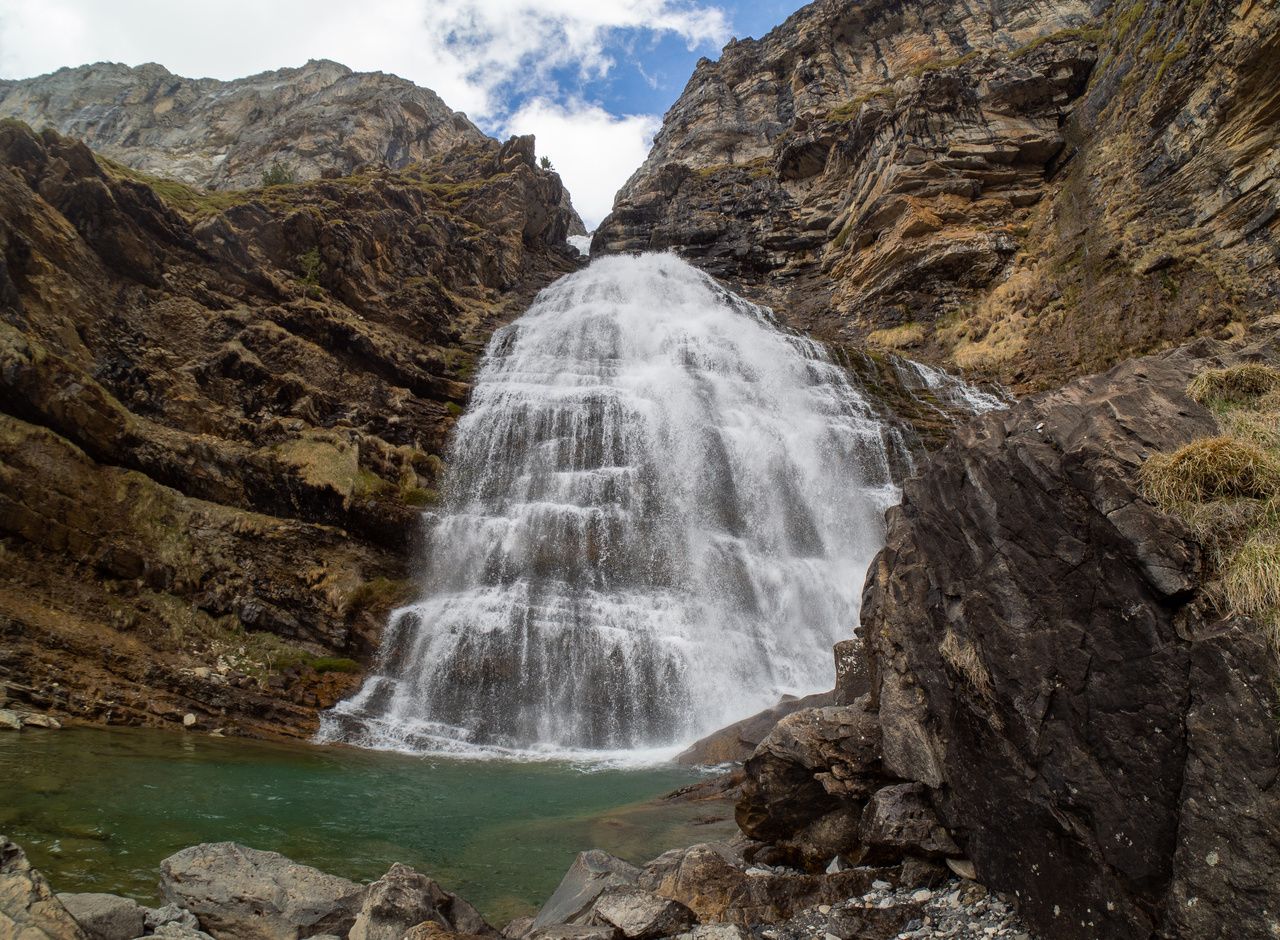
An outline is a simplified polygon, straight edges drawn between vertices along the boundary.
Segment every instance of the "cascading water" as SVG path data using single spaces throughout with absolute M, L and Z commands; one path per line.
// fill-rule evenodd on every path
M 631 749 L 674 745 L 776 702 L 783 693 L 811 693 L 831 686 L 831 646 L 855 625 L 864 573 L 882 542 L 882 512 L 898 498 L 887 456 L 894 434 L 819 345 L 778 328 L 769 312 L 740 299 L 673 255 L 602 258 L 544 291 L 521 319 L 494 335 L 467 411 L 456 427 L 443 508 L 430 522 L 421 600 L 393 613 L 375 669 L 358 693 L 325 716 L 321 739 L 421 751 Z

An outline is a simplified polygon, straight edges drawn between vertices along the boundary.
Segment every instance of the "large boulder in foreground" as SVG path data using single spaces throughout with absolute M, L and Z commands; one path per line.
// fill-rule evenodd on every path
M 1017 896 L 1031 927 L 1054 940 L 1274 937 L 1280 917 L 1280 759 L 1277 755 L 1277 662 L 1255 624 L 1214 619 L 1204 601 L 1203 551 L 1182 523 L 1141 499 L 1136 473 L 1148 456 L 1217 432 L 1212 414 L 1184 394 L 1190 376 L 1204 366 L 1208 348 L 1139 360 L 975 421 L 930 459 L 889 516 L 887 544 L 870 572 L 861 631 L 872 652 L 886 772 L 931 787 L 934 803 L 988 886 Z
M 348 936 L 350 940 L 401 940 L 411 928 L 431 924 L 448 933 L 467 935 L 488 935 L 496 932 L 468 902 L 444 890 L 432 879 L 407 866 L 397 863 L 379 880 L 368 886 L 363 903 Z
M 91 940 L 134 940 L 143 935 L 146 925 L 146 910 L 134 900 L 106 893 L 58 893 L 58 898 Z
M 542 907 L 534 919 L 530 929 L 536 931 L 559 925 L 586 925 L 590 919 L 592 907 L 603 892 L 609 888 L 635 885 L 640 875 L 640 869 L 601 850 L 591 850 L 579 854 L 555 891 Z
M 0 835 L 0 936 L 6 940 L 88 940 L 83 930 L 54 894 L 44 876 L 31 866 L 22 848 Z
M 257 850 L 230 842 L 200 844 L 178 852 L 161 862 L 161 890 L 166 902 L 178 904 L 196 915 L 202 929 L 222 940 L 299 940 L 328 933 L 345 937 L 352 928 L 365 900 L 366 888 L 348 880 L 294 862 L 277 853 Z

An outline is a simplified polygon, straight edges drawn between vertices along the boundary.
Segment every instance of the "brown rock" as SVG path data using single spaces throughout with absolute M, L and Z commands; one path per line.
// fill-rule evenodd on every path
M 0 936 L 17 940 L 89 940 L 83 930 L 53 893 L 42 874 L 30 866 L 22 848 L 0 835 Z

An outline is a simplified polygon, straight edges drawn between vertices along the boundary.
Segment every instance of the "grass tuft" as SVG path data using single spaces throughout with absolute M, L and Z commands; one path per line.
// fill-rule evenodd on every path
M 1187 388 L 1188 394 L 1196 401 L 1206 405 L 1219 404 L 1229 405 L 1250 403 L 1280 388 L 1280 370 L 1258 363 L 1247 363 L 1220 369 L 1209 369 L 1194 377 Z
M 1154 454 L 1146 461 L 1141 470 L 1141 480 L 1145 494 L 1157 504 L 1167 508 L 1176 508 L 1181 504 L 1235 498 L 1267 500 L 1280 489 L 1280 461 L 1261 447 L 1229 435 L 1195 440 L 1171 454 Z

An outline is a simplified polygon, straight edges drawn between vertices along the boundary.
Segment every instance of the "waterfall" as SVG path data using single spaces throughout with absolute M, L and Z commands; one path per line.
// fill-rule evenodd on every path
M 470 404 L 455 430 L 441 509 L 429 521 L 419 600 L 393 613 L 374 668 L 359 692 L 324 716 L 320 738 L 376 747 L 425 751 L 635 749 L 679 744 L 774 703 L 785 693 L 805 694 L 831 687 L 831 647 L 855 626 L 865 571 L 883 541 L 882 512 L 899 498 L 888 460 L 894 434 L 818 343 L 780 328 L 769 311 L 746 302 L 673 255 L 601 258 L 542 292 L 527 313 L 492 337 Z

